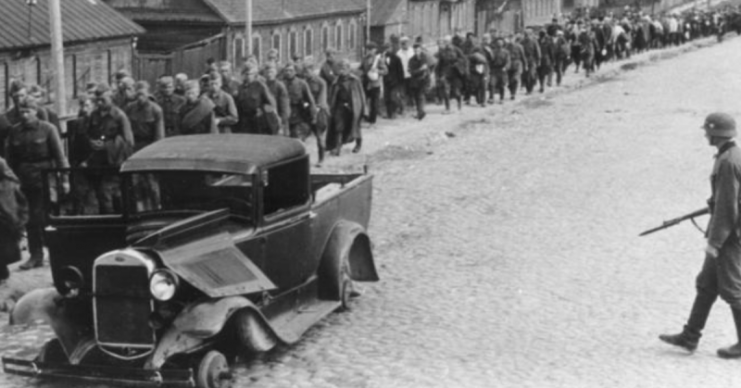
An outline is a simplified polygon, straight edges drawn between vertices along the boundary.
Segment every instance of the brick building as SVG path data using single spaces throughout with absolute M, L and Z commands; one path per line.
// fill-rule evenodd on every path
M 245 38 L 246 2 L 242 0 L 149 0 L 145 2 L 137 0 L 105 0 L 112 6 L 144 27 L 148 31 L 139 39 L 137 73 L 140 78 L 151 80 L 164 73 L 186 72 L 191 77 L 202 74 L 207 59 L 228 60 L 237 68 L 241 67 L 247 55 Z M 294 55 L 313 58 L 321 62 L 328 47 L 338 51 L 338 56 L 358 61 L 363 50 L 366 0 L 253 0 L 252 52 L 262 63 L 271 47 L 277 49 L 282 63 Z

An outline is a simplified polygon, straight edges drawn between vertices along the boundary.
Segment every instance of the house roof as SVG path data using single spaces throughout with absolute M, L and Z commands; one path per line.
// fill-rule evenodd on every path
M 261 168 L 282 161 L 306 155 L 306 150 L 302 142 L 295 139 L 277 136 L 242 134 L 222 134 L 220 135 L 194 135 L 169 137 L 144 148 L 133 155 L 122 165 L 121 172 L 164 170 L 183 170 L 216 171 L 247 174 L 254 174 Z
M 99 0 L 62 0 L 61 5 L 64 43 L 70 43 L 106 39 L 138 35 L 144 33 L 144 29 Z M 2 0 L 2 7 L 0 14 L 0 50 L 7 50 L 41 46 L 51 45 L 48 1 L 40 1 L 34 6 L 29 7 L 24 0 Z
M 360 12 L 366 11 L 366 0 L 253 0 L 253 23 L 260 24 L 295 19 L 318 17 L 339 13 Z M 241 24 L 246 22 L 246 0 L 202 0 L 211 7 L 229 24 Z
M 372 0 L 371 21 L 371 26 L 379 26 L 398 23 L 402 22 L 405 17 L 406 13 L 404 9 L 400 7 L 406 4 L 406 0 Z

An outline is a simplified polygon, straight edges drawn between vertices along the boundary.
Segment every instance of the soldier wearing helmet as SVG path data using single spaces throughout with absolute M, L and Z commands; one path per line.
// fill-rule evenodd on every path
M 716 353 L 723 358 L 741 358 L 741 228 L 739 210 L 741 183 L 741 151 L 734 139 L 737 134 L 735 119 L 725 113 L 713 113 L 708 115 L 702 127 L 710 145 L 718 148 L 711 176 L 712 197 L 708 200 L 709 212 L 711 216 L 706 233 L 707 242 L 705 262 L 696 280 L 696 297 L 688 320 L 681 333 L 674 335 L 662 335 L 658 337 L 663 341 L 690 351 L 696 348 L 712 306 L 719 296 L 730 305 L 739 342 L 731 346 L 719 349 Z

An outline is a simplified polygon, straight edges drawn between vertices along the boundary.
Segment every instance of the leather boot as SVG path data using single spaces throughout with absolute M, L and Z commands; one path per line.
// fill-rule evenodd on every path
M 356 140 L 356 144 L 352 151 L 353 153 L 357 153 L 361 150 L 362 144 L 362 138 L 357 138 Z
M 717 295 L 713 295 L 702 291 L 698 291 L 687 323 L 681 333 L 672 335 L 666 334 L 659 335 L 659 339 L 669 344 L 683 348 L 691 352 L 697 348 L 701 335 L 713 304 L 717 298 Z
M 728 347 L 718 349 L 717 353 L 719 357 L 727 359 L 741 358 L 741 309 L 731 308 L 736 330 L 737 335 L 738 343 L 735 344 Z

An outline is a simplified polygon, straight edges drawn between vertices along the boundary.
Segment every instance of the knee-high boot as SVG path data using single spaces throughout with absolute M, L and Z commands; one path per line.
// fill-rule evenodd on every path
M 704 328 L 712 307 L 718 296 L 698 290 L 691 312 L 686 325 L 681 333 L 672 335 L 664 334 L 658 336 L 661 340 L 668 343 L 685 349 L 689 351 L 694 351 L 697 347 L 701 336 L 701 332 Z
M 724 358 L 730 359 L 737 358 L 741 358 L 741 309 L 731 308 L 736 330 L 738 343 L 724 348 L 718 349 L 717 353 L 719 357 Z

